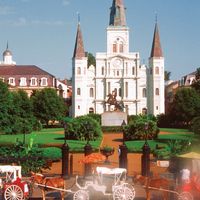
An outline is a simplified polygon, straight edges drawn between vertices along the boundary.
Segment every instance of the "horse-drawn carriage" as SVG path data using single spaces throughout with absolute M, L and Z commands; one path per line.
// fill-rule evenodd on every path
M 106 167 L 98 167 L 96 168 L 97 174 L 97 176 L 93 175 L 93 180 L 87 181 L 86 181 L 84 186 L 81 186 L 78 182 L 78 177 L 76 180 L 76 185 L 79 189 L 80 190 L 76 191 L 73 197 L 74 200 L 81 200 L 79 199 L 85 200 L 89 200 L 89 193 L 90 187 L 93 191 L 100 192 L 104 195 L 113 197 L 113 200 L 133 200 L 135 197 L 135 190 L 131 184 L 126 183 L 126 176 L 127 170 L 123 168 L 115 168 L 111 169 Z
M 50 189 L 59 191 L 61 194 L 61 198 L 59 199 L 64 199 L 64 194 L 62 193 L 67 193 L 72 195 L 73 196 L 73 200 L 85 200 L 94 199 L 92 198 L 91 197 L 91 191 L 94 196 L 100 192 L 102 196 L 103 195 L 107 196 L 112 197 L 113 200 L 133 200 L 135 197 L 135 190 L 132 185 L 126 183 L 126 176 L 127 170 L 123 168 L 114 168 L 112 169 L 104 167 L 98 167 L 96 168 L 97 174 L 93 174 L 92 177 L 84 177 L 83 185 L 82 186 L 79 182 L 81 178 L 77 176 L 74 185 L 76 189 L 73 189 L 73 187 L 66 189 L 65 188 L 64 180 L 60 177 L 46 177 L 41 174 L 38 174 L 32 173 L 32 180 L 35 185 L 39 186 L 43 193 L 43 200 L 45 199 L 45 190 L 46 190 Z
M 0 187 L 1 193 L 2 193 L 5 200 L 21 200 L 26 199 L 29 195 L 29 193 L 28 184 L 20 179 L 22 178 L 21 174 L 21 166 L 2 165 L 0 167 Z

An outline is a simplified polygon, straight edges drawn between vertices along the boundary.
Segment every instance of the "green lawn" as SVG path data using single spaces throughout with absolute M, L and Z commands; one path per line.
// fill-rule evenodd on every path
M 26 140 L 26 144 L 29 144 L 31 138 L 33 138 L 33 142 L 34 144 L 38 144 L 41 147 L 47 147 L 54 146 L 61 147 L 64 142 L 64 130 L 61 128 L 55 128 L 57 129 L 52 128 L 50 129 L 44 129 L 38 132 L 33 132 L 30 134 L 28 134 L 25 136 Z M 16 135 L 0 135 L 0 146 L 4 146 L 9 145 L 16 143 L 17 140 L 23 142 L 23 139 L 24 135 L 22 134 L 18 134 Z M 69 146 L 70 150 L 70 151 L 77 152 L 83 151 L 86 141 L 68 140 L 67 141 L 66 141 Z M 90 141 L 91 146 L 92 144 L 93 149 L 98 149 L 101 143 L 101 139 L 100 139 L 96 141 Z
M 200 153 L 200 150 L 198 146 L 200 141 L 200 138 L 195 136 L 194 134 L 186 129 L 174 129 L 164 128 L 160 129 L 160 132 L 167 132 L 167 134 L 159 134 L 157 139 L 155 140 L 147 140 L 152 152 L 155 148 L 157 143 L 160 146 L 166 148 L 170 140 L 182 140 L 191 141 L 192 145 L 191 147 L 191 151 L 194 151 Z M 128 148 L 129 152 L 141 152 L 142 150 L 143 144 L 144 146 L 145 141 L 127 141 L 126 144 Z

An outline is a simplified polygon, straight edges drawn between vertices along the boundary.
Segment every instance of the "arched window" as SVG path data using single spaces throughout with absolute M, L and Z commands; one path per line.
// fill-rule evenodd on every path
M 157 95 L 159 95 L 159 88 L 156 88 L 155 93 Z
M 10 85 L 15 86 L 15 78 L 11 77 L 10 77 L 8 81 L 8 85 L 9 83 Z
M 33 86 L 37 86 L 37 78 L 33 77 L 32 77 L 30 81 L 30 85 Z
M 20 80 L 20 86 L 26 86 L 27 85 L 27 81 L 25 77 L 21 77 Z
M 40 85 L 43 86 L 47 86 L 47 79 L 48 78 L 45 77 L 41 78 L 41 82 Z
M 117 44 L 115 42 L 113 45 L 113 53 L 116 53 L 117 51 Z
M 135 67 L 132 67 L 132 75 L 136 74 L 135 73 Z
M 104 67 L 102 66 L 101 70 L 101 74 L 104 75 Z
M 119 88 L 118 92 L 119 90 L 119 96 L 121 97 L 122 96 L 121 92 L 121 88 Z
M 89 113 L 94 113 L 94 108 L 90 107 L 89 109 Z
M 81 95 L 81 89 L 79 88 L 77 88 L 77 95 Z
M 94 89 L 92 88 L 90 88 L 90 97 L 94 97 Z
M 77 75 L 81 75 L 81 67 L 78 67 L 77 70 Z
M 146 88 L 143 88 L 142 93 L 142 97 L 145 98 L 146 96 Z
M 158 75 L 159 75 L 159 67 L 155 67 L 155 74 Z
M 147 114 L 147 109 L 145 108 L 142 109 L 142 114 L 145 115 Z
M 119 47 L 119 52 L 122 53 L 123 53 L 124 49 L 124 47 L 123 42 L 120 42 Z

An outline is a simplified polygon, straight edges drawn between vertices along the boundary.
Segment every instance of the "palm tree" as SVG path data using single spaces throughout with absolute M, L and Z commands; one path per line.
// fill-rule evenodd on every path
M 164 79 L 165 81 L 169 81 L 170 80 L 171 72 L 167 71 L 165 71 L 164 75 Z

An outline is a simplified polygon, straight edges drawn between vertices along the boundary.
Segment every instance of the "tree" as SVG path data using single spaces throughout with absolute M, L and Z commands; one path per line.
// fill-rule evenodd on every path
M 193 83 L 192 82 L 192 86 L 200 95 L 200 68 L 197 68 L 195 76 L 195 79 Z
M 165 71 L 164 74 L 164 79 L 165 81 L 169 81 L 170 80 L 171 72 L 167 71 Z
M 87 55 L 88 59 L 88 67 L 91 65 L 96 66 L 96 60 L 92 53 L 88 53 Z
M 10 121 L 9 116 L 10 118 L 9 112 L 12 104 L 12 100 L 11 93 L 9 92 L 7 84 L 6 84 L 1 81 L 0 82 L 0 132 L 7 133 L 7 132 L 9 133 L 11 132 L 10 125 Z
M 32 102 L 33 104 L 33 108 L 34 116 L 42 123 L 46 123 L 47 126 L 50 120 L 54 121 L 57 120 L 58 120 L 64 117 L 66 112 L 66 107 L 62 98 L 58 96 L 55 90 L 51 88 L 44 88 L 46 89 L 36 91 L 31 97 Z
M 11 93 L 12 97 L 12 105 L 10 112 L 10 118 L 12 122 L 12 126 L 11 124 L 12 129 L 12 133 L 22 133 L 26 134 L 27 133 L 31 133 L 33 129 L 33 123 L 35 120 L 34 115 L 33 117 L 32 105 L 30 100 L 26 92 L 22 90 L 18 90 L 17 92 L 13 92 Z
M 175 95 L 174 100 L 171 105 L 170 111 L 170 115 L 172 119 L 175 123 L 188 125 L 191 120 L 195 117 L 199 115 L 200 103 L 200 96 L 196 91 L 195 89 L 191 88 L 180 88 Z

